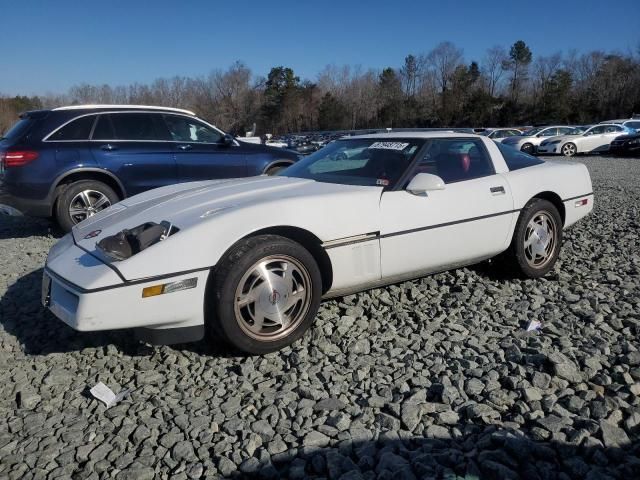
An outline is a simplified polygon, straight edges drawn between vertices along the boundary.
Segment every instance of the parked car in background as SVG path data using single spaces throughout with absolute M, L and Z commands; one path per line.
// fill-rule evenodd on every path
M 572 134 L 559 136 L 544 140 L 538 148 L 538 153 L 543 154 L 561 154 L 568 157 L 581 153 L 599 153 L 608 151 L 611 143 L 614 139 L 624 133 L 630 133 L 634 131 L 621 125 L 611 124 L 599 124 L 591 127 L 584 132 L 578 135 Z
M 55 218 L 64 231 L 69 231 L 73 225 L 127 197 L 155 188 L 182 182 L 211 179 L 233 178 L 275 173 L 297 161 L 301 156 L 293 151 L 244 142 L 229 135 L 186 110 L 161 107 L 126 105 L 83 105 L 22 113 L 19 121 L 0 139 L 0 203 L 7 204 L 25 214 Z
M 519 135 L 505 138 L 502 142 L 503 144 L 511 146 L 526 153 L 533 154 L 537 153 L 537 148 L 543 140 L 550 137 L 568 134 L 574 131 L 573 127 L 565 125 L 553 126 L 539 127 L 528 130 Z
M 640 156 L 640 131 L 635 131 L 637 132 L 623 135 L 616 137 L 611 143 L 609 151 L 611 154 L 627 156 Z
M 599 122 L 601 124 L 619 124 L 633 130 L 640 131 L 640 116 L 635 116 L 630 119 L 623 119 L 611 120 Z
M 522 135 L 523 132 L 521 130 L 509 128 L 498 128 L 494 129 L 489 129 L 482 133 L 484 135 L 496 142 L 501 143 L 504 139 L 509 137 Z
M 228 341 L 238 349 L 257 355 L 275 351 L 299 339 L 313 322 L 322 298 L 334 297 L 479 262 L 503 253 L 506 261 L 522 276 L 538 279 L 553 269 L 561 249 L 563 230 L 587 215 L 593 208 L 592 186 L 587 168 L 579 163 L 545 162 L 480 136 L 442 131 L 377 134 L 339 139 L 274 177 L 199 182 L 165 187 L 127 199 L 81 224 L 51 248 L 46 262 L 42 292 L 43 304 L 72 328 L 83 331 L 135 328 L 139 338 L 158 344 L 200 340 L 208 330 L 212 342 Z M 367 154 L 335 162 L 337 152 L 368 150 Z

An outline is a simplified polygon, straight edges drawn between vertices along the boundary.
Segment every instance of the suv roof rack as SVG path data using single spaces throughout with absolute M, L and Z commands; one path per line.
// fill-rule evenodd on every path
M 58 107 L 53 109 L 53 111 L 68 110 L 93 109 L 109 109 L 113 108 L 134 109 L 156 110 L 180 112 L 194 116 L 197 115 L 192 111 L 178 108 L 157 106 L 137 105 L 94 104 L 86 104 L 84 105 L 77 105 Z

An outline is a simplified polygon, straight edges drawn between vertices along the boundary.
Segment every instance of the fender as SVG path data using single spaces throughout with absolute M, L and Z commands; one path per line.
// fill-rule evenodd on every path
M 123 195 L 123 199 L 128 196 L 123 184 L 113 173 L 106 169 L 93 167 L 77 167 L 60 174 L 52 183 L 47 197 L 52 203 L 56 190 L 62 181 L 69 176 L 78 173 L 96 173 L 105 174 L 115 181 Z

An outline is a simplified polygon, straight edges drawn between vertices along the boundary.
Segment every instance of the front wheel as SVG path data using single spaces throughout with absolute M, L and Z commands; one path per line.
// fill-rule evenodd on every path
M 279 350 L 299 339 L 310 326 L 318 310 L 321 296 L 321 275 L 316 262 L 311 254 L 299 244 L 286 238 L 274 235 L 262 235 L 242 240 L 226 254 L 213 274 L 213 281 L 207 295 L 209 303 L 207 320 L 212 332 L 239 349 L 250 354 L 263 354 Z
M 71 183 L 61 194 L 56 203 L 55 216 L 56 220 L 63 231 L 69 232 L 73 226 L 116 203 L 120 200 L 117 194 L 111 187 L 99 181 L 93 180 L 82 180 Z
M 564 156 L 569 157 L 570 157 L 574 156 L 577 152 L 577 148 L 575 144 L 573 143 L 568 143 L 562 146 L 561 152 Z
M 560 251 L 562 239 L 562 220 L 556 207 L 550 202 L 544 199 L 534 198 L 523 208 L 517 222 L 511 245 L 507 253 L 511 265 L 527 278 L 538 278 L 544 276 L 554 267 Z

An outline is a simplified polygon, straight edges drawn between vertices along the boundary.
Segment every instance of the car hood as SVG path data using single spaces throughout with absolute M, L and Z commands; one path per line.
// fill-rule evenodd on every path
M 116 233 L 124 229 L 129 229 L 147 222 L 155 222 L 168 221 L 182 230 L 237 210 L 273 205 L 274 216 L 284 203 L 294 204 L 309 203 L 320 205 L 327 202 L 327 197 L 343 197 L 347 203 L 360 197 L 371 197 L 370 201 L 378 201 L 383 188 L 377 187 L 355 186 L 316 182 L 311 180 L 280 176 L 261 176 L 236 179 L 183 183 L 148 191 L 124 200 L 73 227 L 73 234 L 76 244 L 90 251 L 94 250 L 96 242 L 105 237 Z M 255 218 L 255 225 L 259 224 L 262 218 Z

